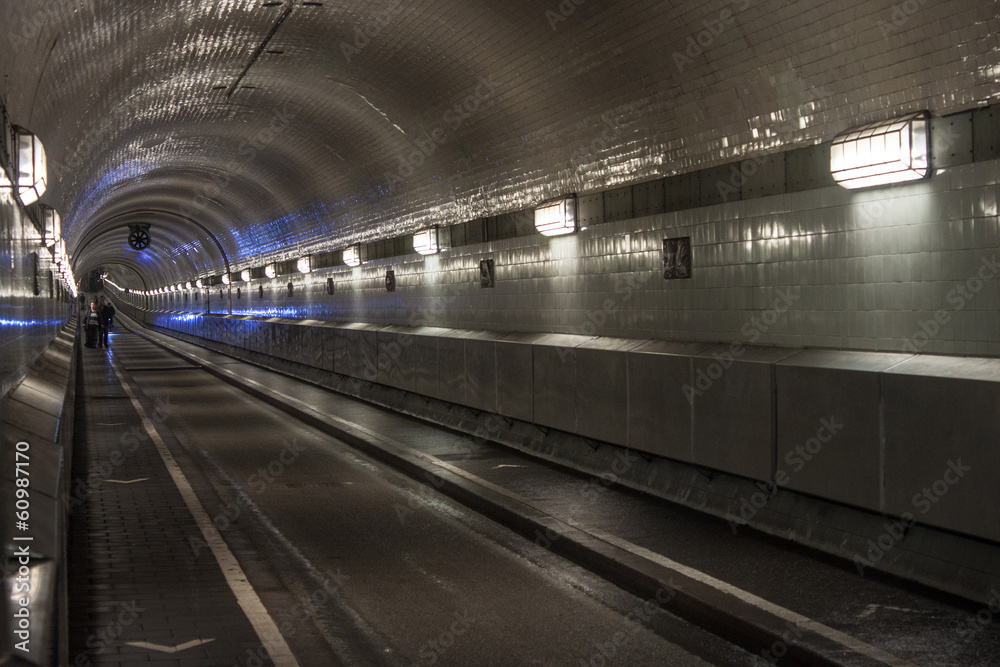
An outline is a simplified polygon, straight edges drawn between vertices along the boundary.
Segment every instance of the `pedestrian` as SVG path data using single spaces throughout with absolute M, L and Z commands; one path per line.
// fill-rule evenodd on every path
M 85 334 L 85 347 L 92 348 L 96 347 L 100 326 L 100 317 L 97 310 L 97 306 L 95 302 L 91 302 L 89 310 L 84 316 L 83 323 Z
M 100 301 L 100 306 L 98 310 L 100 325 L 100 331 L 98 343 L 99 347 L 109 347 L 109 333 L 110 323 L 115 311 L 108 301 L 102 297 Z

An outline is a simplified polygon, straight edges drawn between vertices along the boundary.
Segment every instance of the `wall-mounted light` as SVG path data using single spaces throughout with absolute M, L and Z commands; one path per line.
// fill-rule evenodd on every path
M 923 179 L 930 175 L 929 144 L 929 120 L 927 112 L 920 112 L 900 118 L 867 125 L 849 130 L 836 136 L 831 146 L 831 172 L 835 181 L 845 188 L 853 189 Z
M 223 284 L 226 285 L 230 285 L 231 283 L 231 279 L 229 274 L 224 274 L 221 279 Z
M 46 192 L 47 178 L 47 167 L 44 147 L 38 137 L 22 128 L 15 128 L 17 152 L 17 181 L 19 197 L 24 205 L 29 205 L 37 201 Z
M 575 194 L 543 203 L 535 208 L 535 229 L 544 236 L 554 236 L 573 233 L 577 230 L 576 219 L 576 199 Z
M 204 283 L 202 279 L 198 279 L 197 281 L 196 279 L 195 285 L 197 289 L 203 289 L 204 287 Z
M 265 266 L 264 272 L 266 277 L 270 279 L 275 278 L 277 274 L 276 265 L 274 264 L 269 264 Z
M 249 269 L 245 269 L 240 272 L 240 277 L 243 282 L 251 282 L 251 273 Z
M 297 260 L 297 269 L 300 273 L 305 274 L 311 273 L 312 269 L 311 256 L 305 256 Z
M 344 249 L 343 254 L 343 260 L 346 265 L 356 267 L 361 265 L 361 249 L 359 244 L 356 244 Z
M 176 291 L 176 287 L 175 285 L 171 285 L 169 289 L 170 289 L 170 292 L 174 292 Z
M 61 238 L 61 218 L 58 212 L 54 209 L 47 206 L 42 206 L 42 213 L 44 230 L 43 241 L 45 246 L 50 248 L 58 244 Z
M 193 289 L 193 285 L 191 281 L 185 283 L 185 287 L 188 291 L 189 290 Z
M 413 239 L 413 246 L 415 251 L 422 255 L 430 255 L 438 253 L 441 250 L 445 250 L 449 249 L 446 244 L 442 242 L 445 234 L 440 232 L 438 227 L 432 227 L 415 233 Z

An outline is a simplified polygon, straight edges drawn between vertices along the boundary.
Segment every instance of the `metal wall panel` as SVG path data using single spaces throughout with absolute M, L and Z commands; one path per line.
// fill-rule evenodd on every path
M 600 192 L 579 196 L 577 200 L 577 209 L 578 223 L 580 227 L 588 227 L 601 224 L 605 221 L 604 204 L 604 195 Z
M 335 341 L 335 369 L 337 373 L 373 382 L 378 379 L 378 354 L 377 327 L 371 325 L 355 324 L 350 324 L 337 327 Z
M 497 412 L 497 385 L 496 342 L 494 338 L 478 337 L 472 337 L 464 339 L 465 374 L 466 384 L 465 404 L 476 409 Z
M 708 206 L 731 201 L 738 201 L 741 197 L 741 182 L 739 175 L 738 163 L 730 163 L 702 170 L 698 173 L 701 199 L 700 206 Z
M 377 332 L 378 359 L 378 382 L 390 386 L 407 391 L 413 391 L 415 387 L 415 378 L 412 342 L 412 334 L 409 328 L 403 327 L 384 327 Z
M 976 161 L 990 160 L 1000 158 L 1000 109 L 995 106 L 972 110 L 974 157 Z
M 871 510 L 880 511 L 882 475 L 881 448 L 881 409 L 880 372 L 911 358 L 907 355 L 810 350 L 799 353 L 776 364 L 777 408 L 777 481 L 792 489 Z
M 661 214 L 665 211 L 665 204 L 664 183 L 663 179 L 657 179 L 655 180 L 637 184 L 633 186 L 633 208 L 634 216 L 638 217 Z
M 740 173 L 742 177 L 742 199 L 748 199 L 783 194 L 786 190 L 786 173 L 785 152 L 756 156 L 740 162 Z
M 577 383 L 576 366 L 576 347 L 589 338 L 580 336 L 566 335 L 550 335 L 541 337 L 532 343 L 532 377 L 534 422 L 568 432 L 576 432 L 576 387 Z
M 930 122 L 931 140 L 931 164 L 933 169 L 960 165 L 972 162 L 974 154 L 973 139 L 973 113 L 970 111 L 943 117 L 932 118 Z
M 414 392 L 435 398 L 440 398 L 439 387 L 438 358 L 438 337 L 447 334 L 448 329 L 428 328 L 417 329 L 411 339 L 412 357 L 414 368 Z
M 689 209 L 701 206 L 701 182 L 699 172 L 689 172 L 664 179 L 665 210 L 669 212 Z
M 334 365 L 336 328 L 328 324 L 321 327 L 321 332 L 323 352 L 321 368 L 325 370 L 334 371 Z
M 997 502 L 997 473 L 1000 464 L 1000 359 L 915 358 L 885 373 L 885 512 L 895 515 L 911 514 L 917 521 L 1000 542 L 1000 506 Z
M 604 203 L 604 222 L 611 222 L 629 219 L 635 217 L 633 211 L 632 186 L 624 186 L 609 190 L 603 191 Z
M 830 143 L 824 143 L 793 150 L 785 153 L 786 167 L 786 192 L 795 192 L 826 187 L 831 187 L 836 185 L 830 170 Z
M 532 348 L 530 342 L 517 335 L 512 335 L 496 341 L 497 412 L 505 416 L 526 421 L 533 421 L 533 375 Z
M 584 342 L 575 348 L 576 368 L 575 388 L 577 416 L 575 433 L 586 437 L 623 446 L 628 445 L 628 351 L 640 345 L 642 341 L 603 338 Z
M 774 442 L 772 363 L 790 355 L 792 351 L 742 346 L 740 354 L 734 354 L 732 346 L 720 345 L 694 357 L 693 393 L 694 435 L 694 462 L 708 467 L 759 480 L 771 480 Z
M 465 350 L 464 341 L 460 334 L 451 333 L 438 338 L 439 397 L 443 400 L 464 405 L 466 391 L 465 362 Z
M 645 342 L 628 354 L 629 388 L 628 427 L 630 447 L 647 452 L 685 462 L 693 462 L 692 437 L 692 407 L 684 391 L 684 386 L 692 383 L 692 356 L 710 348 L 711 344 L 675 343 L 663 341 Z

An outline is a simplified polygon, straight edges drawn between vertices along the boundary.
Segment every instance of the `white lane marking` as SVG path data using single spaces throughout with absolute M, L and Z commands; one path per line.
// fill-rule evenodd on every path
M 146 481 L 150 478 L 139 478 L 127 481 L 111 479 L 104 480 L 105 482 L 112 483 L 127 485 L 143 481 Z
M 252 384 L 287 401 L 292 402 L 323 420 L 333 420 L 371 437 L 447 470 L 517 501 L 545 515 L 665 567 L 731 595 L 750 605 L 774 615 L 796 626 L 813 631 L 845 647 L 893 667 L 916 667 L 914 664 L 855 638 L 716 578 L 598 529 L 579 526 L 568 520 L 555 517 L 526 498 L 476 476 L 431 455 L 414 450 L 399 442 L 382 436 L 362 426 L 335 415 L 321 413 L 308 403 L 229 370 L 216 367 L 219 372 L 236 378 L 238 382 Z M 169 347 L 184 355 L 181 349 L 167 343 Z M 202 361 L 204 366 L 216 366 L 210 362 Z
M 507 468 L 523 468 L 528 467 L 523 465 L 507 464 L 501 464 L 496 466 L 495 465 L 494 469 Z
M 152 650 L 163 653 L 173 654 L 183 651 L 215 641 L 214 637 L 209 639 L 204 639 L 192 640 L 188 642 L 174 646 L 166 646 L 144 642 L 126 642 L 127 645 Z
M 145 430 L 153 441 L 166 467 L 207 543 L 220 566 L 230 588 L 276 667 L 300 667 L 278 628 L 249 582 L 245 574 L 204 508 L 143 407 L 119 370 L 117 362 L 113 359 L 112 367 L 138 414 Z

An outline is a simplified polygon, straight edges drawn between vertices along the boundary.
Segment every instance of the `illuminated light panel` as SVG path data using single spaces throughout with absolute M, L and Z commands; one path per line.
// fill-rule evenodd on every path
M 305 274 L 311 273 L 312 269 L 311 260 L 311 256 L 306 256 L 301 258 L 297 262 L 297 269 L 300 273 Z
M 357 244 L 344 249 L 343 254 L 343 262 L 349 266 L 356 267 L 361 265 L 361 252 L 360 245 Z
M 413 241 L 414 250 L 421 255 L 431 255 L 439 252 L 438 231 L 436 227 L 422 230 L 414 234 Z
M 43 215 L 44 233 L 43 242 L 46 247 L 52 247 L 57 245 L 61 239 L 61 217 L 55 209 L 47 206 L 43 208 Z
M 277 274 L 276 269 L 276 264 L 268 264 L 265 268 L 265 273 L 266 277 L 271 279 L 275 278 Z
M 240 277 L 243 282 L 251 282 L 251 273 L 249 269 L 245 269 L 240 272 Z
M 535 210 L 535 229 L 544 236 L 555 236 L 573 233 L 577 230 L 576 222 L 575 197 L 568 197 L 538 205 Z
M 927 112 L 921 112 L 896 119 L 867 125 L 849 130 L 836 136 L 831 146 L 831 172 L 835 181 L 844 188 L 854 189 L 923 179 L 930 176 L 929 143 L 929 120 Z
M 185 285 L 185 287 L 188 291 L 189 290 L 193 289 L 193 285 L 191 282 L 187 282 Z
M 33 134 L 22 129 L 16 129 L 17 160 L 17 181 L 19 197 L 24 205 L 29 205 L 35 202 L 45 193 L 47 184 L 47 166 L 44 148 L 40 140 Z
M 222 276 L 222 283 L 225 285 L 229 285 L 231 284 L 231 280 L 230 275 L 226 274 Z
M 202 289 L 204 287 L 204 283 L 202 279 L 198 279 L 195 283 L 195 284 L 198 289 Z

